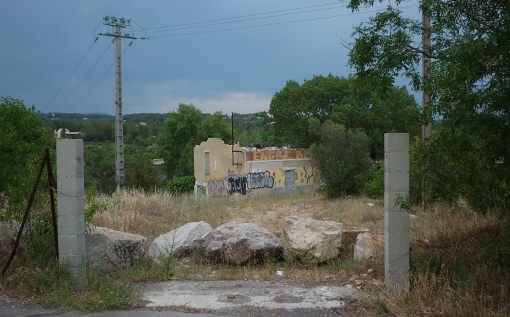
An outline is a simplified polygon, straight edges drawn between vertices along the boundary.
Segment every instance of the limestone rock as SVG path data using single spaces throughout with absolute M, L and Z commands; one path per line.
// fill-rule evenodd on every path
M 114 230 L 102 227 L 92 227 L 90 231 L 85 234 L 87 260 L 93 265 L 104 271 L 118 270 L 130 267 L 136 266 L 140 257 L 147 251 L 148 245 L 148 238 L 138 235 Z
M 342 244 L 342 238 L 343 224 L 332 221 L 321 221 L 308 218 L 300 218 L 293 216 L 285 219 L 282 236 L 282 244 L 284 248 L 284 258 L 291 260 L 298 260 L 305 262 L 320 263 L 334 258 L 338 256 L 340 248 Z
M 156 238 L 152 243 L 149 249 L 149 256 L 153 261 L 158 262 L 162 259 L 172 255 L 179 257 L 188 255 L 194 252 L 202 253 L 205 247 L 204 244 L 204 238 L 206 234 L 210 232 L 213 228 L 207 223 L 202 221 L 200 222 L 192 222 L 162 235 Z
M 251 261 L 259 262 L 274 258 L 278 258 L 282 252 L 282 247 L 280 239 L 273 233 L 266 229 L 250 223 L 231 222 L 222 225 L 208 233 L 205 238 L 205 244 L 206 248 L 205 253 L 207 257 L 219 260 L 224 260 L 232 263 L 239 264 Z
M 357 235 L 356 242 L 354 249 L 354 253 L 353 257 L 357 260 L 368 259 L 381 254 L 384 252 L 384 241 L 383 236 L 379 235 L 374 235 L 368 232 L 364 232 Z

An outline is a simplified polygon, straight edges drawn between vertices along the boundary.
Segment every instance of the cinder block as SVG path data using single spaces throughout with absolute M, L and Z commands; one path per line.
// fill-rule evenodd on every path
M 83 158 L 83 139 L 59 139 L 56 144 L 57 154 L 57 160 L 74 159 L 78 157 Z
M 85 220 L 84 213 L 80 215 L 72 215 L 60 216 L 59 214 L 58 221 L 58 233 L 62 235 L 78 235 L 85 234 Z
M 385 133 L 384 136 L 384 151 L 387 152 L 404 152 L 409 150 L 409 134 L 407 133 Z
M 79 159 L 75 157 L 76 158 L 57 160 L 57 178 L 65 177 L 69 175 L 75 176 L 78 177 L 83 177 L 84 175 L 84 163 L 83 158 Z
M 409 214 L 406 212 L 399 211 L 401 212 L 384 212 L 384 232 L 409 232 Z
M 385 266 L 389 271 L 390 272 L 404 272 L 409 270 L 409 253 L 408 251 L 406 252 L 385 252 Z
M 407 211 L 403 211 L 398 203 L 400 199 L 406 199 L 408 196 L 408 191 L 396 192 L 389 192 L 385 191 L 384 196 L 384 208 L 385 212 L 405 212 Z
M 400 231 L 398 232 L 384 232 L 385 251 L 386 249 L 390 255 L 393 252 L 409 252 L 409 232 Z
M 85 250 L 85 234 L 77 235 L 59 235 L 59 254 L 68 255 L 77 255 L 84 254 Z
M 57 200 L 58 216 L 75 216 L 79 214 L 84 213 L 85 199 L 82 197 L 59 196 L 58 196 Z
M 409 290 L 409 274 L 410 273 L 406 272 L 390 271 L 392 272 L 386 272 L 385 275 L 385 285 L 386 287 L 390 292 L 400 294 L 405 292 Z
M 385 153 L 385 160 L 384 165 L 385 173 L 390 173 L 394 172 L 399 173 L 409 173 L 409 152 L 407 151 L 405 152 L 397 152 Z
M 395 173 L 385 173 L 384 177 L 384 181 L 385 191 L 390 192 L 408 192 L 409 190 L 409 173 L 397 173 L 393 172 Z
M 57 192 L 59 196 L 84 197 L 84 177 L 66 177 L 64 178 L 58 178 L 57 183 Z

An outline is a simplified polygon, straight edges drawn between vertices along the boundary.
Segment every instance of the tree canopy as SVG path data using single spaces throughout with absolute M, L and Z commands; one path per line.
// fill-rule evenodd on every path
M 54 143 L 54 139 L 51 133 L 44 128 L 43 124 L 43 120 L 38 117 L 34 107 L 27 108 L 21 100 L 10 98 L 0 98 L 0 105 L 0 199 L 8 197 L 13 206 L 17 198 L 23 201 L 28 193 L 38 172 L 32 173 L 39 166 L 31 163 L 41 162 L 45 152 L 45 148 L 51 148 Z
M 508 142 L 510 135 L 510 108 L 508 102 L 510 96 L 510 2 L 498 0 L 479 1 L 475 0 L 423 0 L 420 6 L 421 10 L 430 17 L 431 27 L 426 29 L 420 21 L 404 17 L 398 6 L 391 7 L 372 18 L 369 23 L 360 25 L 353 33 L 354 41 L 350 55 L 350 64 L 358 71 L 358 76 L 378 81 L 389 86 L 399 75 L 409 78 L 415 90 L 424 89 L 430 96 L 430 108 L 435 118 L 441 119 L 440 133 L 436 130 L 431 140 L 438 143 L 428 150 L 435 151 L 428 158 L 446 162 L 451 174 L 464 173 L 463 184 L 453 183 L 455 178 L 443 178 L 444 188 L 454 188 L 457 193 L 453 198 L 466 192 L 473 192 L 479 182 L 479 172 L 492 175 L 491 187 L 487 192 L 484 206 L 504 205 L 509 206 L 510 198 L 501 203 L 501 194 L 508 185 L 508 176 L 510 172 L 510 146 Z M 423 82 L 419 65 L 423 53 L 431 58 L 427 79 Z M 374 0 L 351 0 L 349 6 L 356 10 L 361 6 L 374 4 Z M 421 34 L 430 34 L 431 47 L 421 47 Z M 468 164 L 455 164 L 457 158 L 473 161 Z M 471 169 L 477 165 L 477 174 Z M 439 149 L 440 143 L 445 147 Z
M 230 136 L 228 126 L 223 120 L 223 113 L 217 112 L 202 121 L 203 116 L 200 110 L 192 104 L 180 104 L 177 111 L 169 113 L 164 122 L 164 131 L 158 135 L 158 142 L 161 152 L 161 156 L 164 160 L 166 174 L 170 178 L 186 176 L 192 176 L 194 173 L 194 167 L 193 152 L 194 146 L 210 137 L 216 137 L 228 142 Z
M 368 81 L 361 80 L 354 76 L 346 78 L 331 75 L 325 76 L 315 76 L 310 80 L 306 80 L 301 86 L 297 81 L 290 80 L 286 83 L 285 87 L 275 94 L 271 102 L 269 113 L 274 121 L 275 134 L 294 147 L 308 147 L 313 143 L 319 142 L 318 136 L 309 130 L 309 118 L 317 118 L 321 124 L 330 119 L 334 123 L 340 124 L 349 129 L 360 129 L 369 137 L 371 154 L 375 158 L 381 158 L 383 154 L 383 145 L 384 133 L 391 132 L 408 132 L 412 135 L 417 135 L 420 129 L 419 108 L 413 96 L 409 95 L 405 88 L 391 87 L 387 89 L 385 97 L 378 93 L 377 86 Z

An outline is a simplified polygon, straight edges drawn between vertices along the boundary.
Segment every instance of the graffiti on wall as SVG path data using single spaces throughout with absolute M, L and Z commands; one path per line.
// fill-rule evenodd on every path
M 247 177 L 243 175 L 239 176 L 232 176 L 228 177 L 229 191 L 230 195 L 236 194 L 237 193 L 242 195 L 246 195 L 247 193 Z
M 229 197 L 229 184 L 227 180 L 225 179 L 212 179 L 214 180 L 209 180 L 207 184 L 208 195 L 212 197 Z
M 274 190 L 285 187 L 285 169 L 281 168 L 278 168 L 273 170 L 267 170 L 263 172 L 252 172 L 245 175 L 231 175 L 227 177 L 219 179 L 210 179 L 207 183 L 207 192 L 209 197 L 229 197 L 233 195 L 248 195 L 251 191 L 268 188 Z M 295 187 L 301 186 L 314 185 L 319 176 L 317 168 L 313 166 L 306 166 L 302 167 L 297 167 L 294 171 Z
M 315 166 L 309 166 L 305 167 L 301 167 L 299 172 L 300 174 L 300 178 L 301 184 L 311 184 L 315 183 L 315 179 L 318 178 L 318 171 Z
M 273 188 L 275 182 L 274 180 L 274 176 L 271 175 L 269 171 L 264 171 L 266 172 L 252 173 L 248 173 L 247 179 L 248 181 L 248 188 L 251 189 L 269 188 Z

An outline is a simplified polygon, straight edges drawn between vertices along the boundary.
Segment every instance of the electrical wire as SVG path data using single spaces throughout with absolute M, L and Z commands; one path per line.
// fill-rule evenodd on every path
M 52 112 L 57 112 L 65 103 L 74 93 L 80 86 L 83 82 L 88 76 L 102 58 L 113 44 L 113 42 L 111 42 L 98 59 L 92 67 L 82 79 L 79 83 L 75 88 L 68 96 L 60 105 L 59 107 Z
M 56 97 L 61 91 L 73 75 L 81 64 L 92 48 L 97 41 L 97 39 L 99 38 L 95 37 L 94 41 L 90 46 L 77 65 L 69 76 L 59 89 L 47 104 L 42 110 L 43 111 L 51 104 Z M 97 28 L 101 22 L 102 20 L 96 25 L 95 31 Z
M 92 48 L 96 42 L 97 41 L 94 41 L 86 52 L 81 59 L 78 64 L 74 69 L 69 76 L 62 85 L 59 89 L 51 99 L 42 110 L 41 112 L 43 112 L 53 101 L 62 90 L 76 71 L 81 64 Z
M 347 6 L 334 6 L 336 7 L 325 8 L 310 10 L 299 12 L 271 15 L 260 17 L 253 17 L 255 16 L 264 15 L 288 11 L 293 11 L 298 10 L 302 8 L 283 10 L 257 14 L 228 18 L 198 22 L 168 26 L 148 29 L 145 31 L 156 30 L 150 33 L 158 33 L 186 29 L 198 28 L 219 25 L 244 22 L 285 16 L 301 14 L 322 11 L 340 8 L 344 8 Z M 317 6 L 312 6 L 310 7 L 304 7 L 304 8 L 319 7 Z M 168 30 L 158 30 L 160 29 L 170 29 Z M 251 18 L 244 19 L 249 16 Z M 338 2 L 333 4 L 338 5 Z
M 181 36 L 200 34 L 220 32 L 236 30 L 254 28 L 286 24 L 317 20 L 328 19 L 346 16 L 363 14 L 380 12 L 386 10 L 386 9 L 382 9 L 360 12 L 355 12 L 347 14 L 336 15 L 320 17 L 287 21 L 261 24 L 248 26 L 235 27 L 222 29 L 199 31 L 194 32 L 171 34 L 167 35 L 153 36 L 150 38 L 159 38 Z M 403 6 L 399 8 L 415 7 L 419 5 L 411 5 L 409 6 Z
M 346 6 L 338 6 L 338 2 L 324 4 L 276 11 L 274 11 L 219 19 L 160 27 L 145 29 L 141 28 L 136 22 L 134 22 L 142 31 L 131 33 L 146 34 L 149 39 L 150 30 L 156 30 L 151 33 L 156 33 L 169 32 L 173 31 L 207 27 L 232 23 L 237 23 L 270 18 L 300 14 L 341 8 Z M 359 12 L 352 12 L 348 14 L 344 14 L 294 20 L 268 23 L 211 30 L 207 30 L 173 34 L 154 36 L 150 38 L 158 38 L 182 36 L 200 34 L 221 32 L 278 25 L 335 18 L 345 16 L 380 12 L 387 9 L 382 9 Z M 108 50 L 111 45 L 111 43 L 85 76 L 71 93 L 54 112 L 61 108 L 74 93 L 88 76 Z M 86 93 L 81 96 L 67 111 L 66 114 L 70 111 L 85 98 L 113 66 L 114 62 L 89 89 Z M 73 72 L 48 104 L 43 110 L 44 111 L 60 92 L 87 55 L 97 40 L 97 38 L 76 67 Z M 418 5 L 400 6 L 400 8 L 409 8 L 419 6 Z M 285 13 L 305 9 L 313 9 L 299 12 Z M 316 9 L 316 8 L 330 6 L 325 8 Z M 345 2 L 342 0 L 341 3 Z
M 115 62 L 108 67 L 108 68 L 99 78 L 89 89 L 88 91 L 83 94 L 81 98 L 80 98 L 64 113 L 67 114 L 78 104 L 89 94 L 92 90 L 102 79 L 111 69 L 115 64 Z M 122 52 L 122 54 L 124 54 L 130 46 L 127 46 Z

